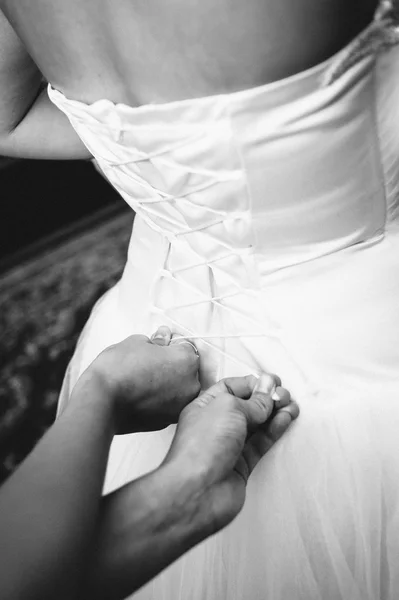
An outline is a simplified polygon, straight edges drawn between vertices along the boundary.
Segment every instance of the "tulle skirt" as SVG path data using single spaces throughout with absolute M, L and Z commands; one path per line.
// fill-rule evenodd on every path
M 384 235 L 310 263 L 304 263 L 270 276 L 262 293 L 260 305 L 266 304 L 280 323 L 279 339 L 251 339 L 242 350 L 246 364 L 251 356 L 256 357 L 255 370 L 261 368 L 278 373 L 301 406 L 300 418 L 259 464 L 250 478 L 244 510 L 230 526 L 192 550 L 136 594 L 139 600 L 270 600 L 395 600 L 399 594 L 399 248 L 399 226 L 391 222 Z M 155 254 L 162 238 L 137 219 L 127 268 L 121 282 L 99 301 L 86 327 L 64 383 L 61 399 L 61 409 L 77 377 L 102 349 L 134 332 L 149 334 L 159 323 L 149 317 L 146 305 L 148 266 L 134 258 L 150 247 Z M 163 431 L 115 438 L 111 450 L 105 487 L 106 493 L 159 466 L 173 438 L 173 426 Z M 246 374 L 248 369 L 221 357 L 215 377 Z M 204 356 L 209 350 L 197 340 Z M 238 351 L 232 346 L 229 353 Z

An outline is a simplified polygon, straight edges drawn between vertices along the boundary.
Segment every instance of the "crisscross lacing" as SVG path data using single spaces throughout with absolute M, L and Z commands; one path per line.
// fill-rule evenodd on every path
M 176 339 L 198 340 L 230 361 L 248 369 L 252 373 L 256 374 L 253 364 L 249 366 L 213 342 L 229 339 L 260 338 L 279 338 L 279 328 L 274 326 L 266 330 L 257 319 L 244 315 L 237 309 L 224 303 L 227 299 L 242 295 L 257 298 L 258 292 L 242 285 L 235 281 L 236 290 L 222 294 L 216 292 L 209 296 L 183 278 L 177 277 L 185 272 L 200 267 L 212 267 L 232 256 L 238 257 L 243 261 L 254 253 L 251 244 L 243 247 L 236 247 L 227 240 L 212 234 L 209 230 L 213 227 L 224 224 L 228 220 L 241 220 L 248 214 L 248 210 L 232 211 L 217 209 L 207 205 L 198 205 L 190 196 L 217 186 L 242 179 L 242 172 L 238 170 L 213 171 L 182 165 L 168 157 L 169 152 L 184 145 L 180 142 L 153 152 L 135 151 L 135 156 L 122 161 L 111 161 L 107 159 L 99 159 L 100 164 L 104 160 L 105 164 L 119 169 L 144 162 L 149 163 L 157 170 L 172 169 L 189 176 L 201 176 L 207 180 L 177 196 L 164 191 L 142 178 L 140 174 L 129 171 L 129 178 L 148 192 L 148 197 L 138 200 L 130 197 L 133 207 L 149 226 L 162 234 L 165 240 L 165 256 L 163 265 L 152 287 L 150 295 L 150 311 L 154 314 L 162 315 L 180 331 L 185 331 Z M 252 325 L 254 329 L 236 333 L 232 333 L 221 331 L 208 334 L 191 329 L 176 319 L 172 313 L 183 308 L 195 307 L 209 303 L 230 314 L 237 315 Z M 225 251 L 215 258 L 207 259 L 203 256 L 190 244 L 191 251 L 200 259 L 193 264 L 175 269 L 170 268 L 169 263 L 173 245 L 179 238 L 184 237 L 189 241 L 189 235 L 198 234 L 209 238 Z M 163 279 L 174 280 L 177 284 L 194 293 L 198 299 L 168 308 L 162 308 L 157 304 L 158 288 Z M 191 206 L 202 209 L 210 219 L 196 226 L 185 226 L 182 221 L 156 209 L 162 203 L 171 205 L 176 204 Z M 192 143 L 192 135 L 185 139 L 186 144 Z

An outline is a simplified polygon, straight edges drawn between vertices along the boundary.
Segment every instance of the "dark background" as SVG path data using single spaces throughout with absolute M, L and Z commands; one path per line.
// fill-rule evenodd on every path
M 101 209 L 124 210 L 125 206 L 123 200 L 97 172 L 89 161 L 26 161 L 0 162 L 0 271 L 4 271 L 8 266 L 10 258 L 50 235 L 60 233 L 73 223 L 79 222 L 86 217 L 93 217 L 97 214 L 101 214 Z
M 54 420 L 58 397 L 67 366 L 81 331 L 97 299 L 119 279 L 123 270 L 134 216 L 131 210 L 89 162 L 9 161 L 0 157 L 0 483 L 6 479 L 31 450 Z

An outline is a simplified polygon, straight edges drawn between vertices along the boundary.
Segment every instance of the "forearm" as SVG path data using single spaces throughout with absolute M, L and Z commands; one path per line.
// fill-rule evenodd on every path
M 202 501 L 202 492 L 196 481 L 191 481 L 180 470 L 162 466 L 158 469 L 104 498 L 101 511 L 97 542 L 92 551 L 93 561 L 86 584 L 83 589 L 82 598 L 101 600 L 120 600 L 138 589 L 178 558 L 213 532 L 212 525 L 209 521 L 209 512 L 205 510 Z
M 85 567 L 88 549 L 96 526 L 108 453 L 113 434 L 110 404 L 101 397 L 101 389 L 95 398 L 91 387 L 91 398 L 86 392 L 88 386 L 83 382 L 74 393 L 67 409 L 23 464 L 0 490 L 0 598 L 17 599 L 73 597 L 74 586 L 79 586 L 80 577 Z
M 0 155 L 12 157 L 34 159 L 90 159 L 91 155 L 80 139 L 67 118 L 48 98 L 47 90 L 43 89 L 39 93 L 29 110 L 19 123 L 10 127 L 3 126 L 0 132 Z

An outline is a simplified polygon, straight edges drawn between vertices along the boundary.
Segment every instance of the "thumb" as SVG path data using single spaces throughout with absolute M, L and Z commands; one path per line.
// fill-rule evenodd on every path
M 166 326 L 160 326 L 156 331 L 150 338 L 152 343 L 156 345 L 163 346 L 168 346 L 170 343 L 172 335 L 170 328 Z
M 251 396 L 247 401 L 243 400 L 242 405 L 245 411 L 249 428 L 252 429 L 257 427 L 265 422 L 270 416 L 274 408 L 274 400 L 273 396 L 276 389 L 276 380 L 274 376 L 267 374 L 262 374 L 258 379 L 253 388 Z

